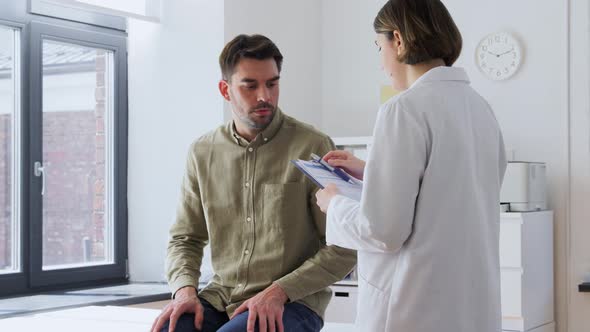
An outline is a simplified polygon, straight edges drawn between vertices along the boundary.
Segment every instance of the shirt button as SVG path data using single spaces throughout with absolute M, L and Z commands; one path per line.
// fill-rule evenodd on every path
M 250 185 L 247 181 L 245 184 L 245 187 L 249 187 Z
M 238 286 L 236 287 L 241 288 L 242 286 L 242 284 L 240 283 L 236 285 Z
M 268 141 L 268 138 L 264 138 L 264 141 Z
M 251 152 L 253 152 L 254 149 L 252 148 L 247 149 Z
M 251 217 L 247 217 L 246 220 L 249 222 L 252 220 Z
M 249 250 L 245 250 L 244 253 L 246 255 L 250 254 L 249 253 Z

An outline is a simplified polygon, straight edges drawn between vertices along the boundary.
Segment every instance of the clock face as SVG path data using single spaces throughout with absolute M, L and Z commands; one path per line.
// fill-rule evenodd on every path
M 481 71 L 488 77 L 494 80 L 501 80 L 506 79 L 513 75 L 518 69 L 521 63 L 521 49 L 519 43 L 513 36 L 508 33 L 496 33 L 488 36 L 481 40 L 476 50 L 476 62 Z

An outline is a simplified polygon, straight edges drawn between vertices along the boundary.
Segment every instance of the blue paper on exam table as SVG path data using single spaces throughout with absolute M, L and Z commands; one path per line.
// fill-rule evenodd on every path
M 290 161 L 309 178 L 322 189 L 330 183 L 332 183 L 336 185 L 342 195 L 360 202 L 362 191 L 362 181 L 350 177 L 354 180 L 349 182 L 342 179 L 341 177 L 327 169 L 322 165 L 315 161 L 307 161 L 298 159 Z

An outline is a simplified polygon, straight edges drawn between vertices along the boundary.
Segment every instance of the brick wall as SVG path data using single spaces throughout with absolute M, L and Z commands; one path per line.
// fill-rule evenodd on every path
M 43 157 L 46 174 L 46 181 L 45 194 L 43 200 L 43 259 L 44 265 L 66 264 L 85 262 L 88 258 L 92 261 L 95 257 L 84 257 L 84 241 L 97 242 L 93 218 L 95 200 L 94 193 L 94 185 L 97 181 L 96 162 L 96 155 L 95 112 L 91 111 L 63 112 L 43 113 L 44 131 Z
M 12 162 L 10 158 L 11 152 L 11 115 L 7 114 L 0 114 L 0 270 L 11 265 L 11 246 L 12 246 L 10 233 L 11 207 L 11 171 L 10 166 Z
M 94 260 L 103 260 L 105 255 L 105 206 L 106 202 L 105 189 L 105 158 L 106 154 L 105 147 L 106 142 L 105 131 L 105 116 L 106 90 L 107 88 L 105 79 L 107 55 L 103 50 L 97 52 L 96 64 L 97 80 L 95 97 L 96 101 L 96 106 L 94 111 L 95 121 L 95 177 L 93 183 L 93 209 L 92 213 L 94 231 L 93 229 L 94 240 L 92 248 L 92 256 Z

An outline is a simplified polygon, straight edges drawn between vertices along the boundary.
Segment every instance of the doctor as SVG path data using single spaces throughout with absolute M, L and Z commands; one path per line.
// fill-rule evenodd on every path
M 490 106 L 470 85 L 465 70 L 451 66 L 460 54 L 462 42 L 461 35 L 445 6 L 438 0 L 389 0 L 379 12 L 374 22 L 383 68 L 390 77 L 393 87 L 402 92 L 380 107 L 374 131 L 374 142 L 366 163 L 343 151 L 332 151 L 323 157 L 332 165 L 342 167 L 351 174 L 365 180 L 361 202 L 339 195 L 335 186 L 331 185 L 317 193 L 318 205 L 327 215 L 327 243 L 358 250 L 359 301 L 357 309 L 357 329 L 369 332 L 387 331 L 400 332 L 497 332 L 501 330 L 499 253 L 499 192 L 506 166 L 502 135 Z

